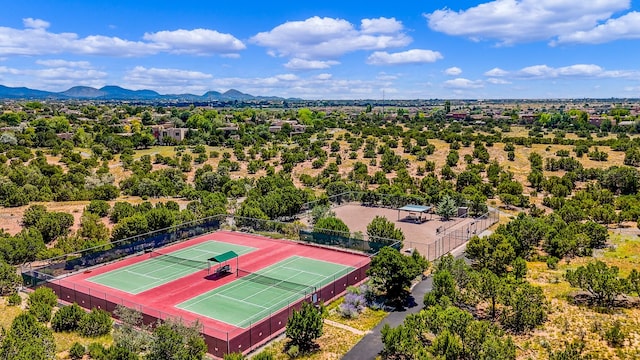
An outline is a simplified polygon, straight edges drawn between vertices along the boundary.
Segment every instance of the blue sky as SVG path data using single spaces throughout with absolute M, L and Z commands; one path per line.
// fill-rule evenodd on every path
M 312 99 L 380 99 L 383 95 L 388 99 L 473 98 L 575 98 L 640 97 L 640 0 L 532 0 L 452 1 L 431 0 L 294 2 L 288 1 L 147 1 L 31 0 L 5 2 L 0 16 L 0 84 L 63 91 L 74 85 L 94 86 L 117 85 L 132 89 L 152 89 L 164 94 L 188 93 L 201 94 L 209 90 L 225 91 L 232 88 L 254 95 L 271 95 Z

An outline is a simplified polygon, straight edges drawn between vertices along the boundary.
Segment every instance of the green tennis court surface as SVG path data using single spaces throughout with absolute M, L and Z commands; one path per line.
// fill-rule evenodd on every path
M 158 255 L 153 253 L 142 255 L 150 258 L 144 261 L 86 279 L 89 281 L 133 294 L 137 294 L 201 270 L 207 269 L 208 265 L 207 259 L 229 251 L 233 251 L 240 255 L 252 252 L 255 248 L 226 243 L 211 241 L 207 241 L 190 247 L 167 253 L 168 256 Z
M 240 277 L 232 282 L 176 305 L 176 307 L 203 316 L 215 319 L 239 327 L 245 327 L 281 309 L 341 277 L 351 272 L 354 268 L 338 264 L 297 256 L 294 256 L 253 273 L 244 273 L 240 269 Z

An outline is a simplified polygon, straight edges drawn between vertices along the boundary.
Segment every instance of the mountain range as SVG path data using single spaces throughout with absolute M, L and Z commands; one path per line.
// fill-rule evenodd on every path
M 0 85 L 0 99 L 63 100 L 79 99 L 84 100 L 124 100 L 147 101 L 191 101 L 195 102 L 202 101 L 228 101 L 275 100 L 284 100 L 283 98 L 272 96 L 268 97 L 264 96 L 255 96 L 232 89 L 223 93 L 215 91 L 209 91 L 202 95 L 186 94 L 168 94 L 164 95 L 152 90 L 133 90 L 127 89 L 117 86 L 107 86 L 97 89 L 92 87 L 82 86 L 76 86 L 62 92 L 52 92 L 22 87 L 9 87 Z

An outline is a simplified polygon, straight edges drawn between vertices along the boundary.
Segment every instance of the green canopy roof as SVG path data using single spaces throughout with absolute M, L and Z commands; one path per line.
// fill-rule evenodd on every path
M 224 253 L 223 253 L 208 259 L 208 261 L 211 261 L 219 263 L 238 257 L 238 254 L 233 251 L 229 251 Z

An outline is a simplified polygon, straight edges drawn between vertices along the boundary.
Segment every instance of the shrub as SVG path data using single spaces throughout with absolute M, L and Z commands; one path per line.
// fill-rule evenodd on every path
M 39 322 L 45 323 L 50 322 L 53 308 L 49 304 L 37 302 L 36 303 L 29 305 L 29 313 L 35 317 Z
M 226 360 L 244 360 L 245 358 L 245 357 L 242 353 L 238 353 L 234 352 L 235 353 L 231 353 L 224 355 L 223 359 Z
M 98 343 L 92 343 L 88 345 L 88 350 L 89 356 L 93 359 L 103 359 L 105 358 L 106 350 L 102 344 Z
M 432 290 L 424 295 L 423 302 L 424 307 L 427 308 L 434 306 L 438 303 L 438 299 L 437 299 L 435 294 Z
M 559 260 L 558 258 L 553 256 L 549 256 L 546 261 L 546 262 L 548 269 L 557 269 L 557 267 Z
M 274 359 L 274 355 L 271 353 L 266 351 L 262 351 L 264 352 L 259 353 L 252 357 L 252 360 L 272 360 Z
M 91 200 L 90 204 L 86 207 L 86 211 L 97 215 L 100 217 L 104 217 L 108 215 L 111 208 L 108 202 L 104 200 Z
M 287 350 L 286 352 L 289 357 L 292 358 L 296 358 L 300 353 L 299 347 L 296 345 L 291 345 Z
M 53 290 L 49 288 L 45 287 L 40 287 L 33 292 L 29 296 L 28 302 L 29 306 L 31 306 L 37 303 L 41 303 L 49 305 L 52 308 L 57 305 L 57 297 Z
M 72 331 L 77 330 L 81 321 L 86 314 L 84 310 L 77 304 L 73 304 L 73 305 L 60 308 L 55 314 L 52 321 L 51 325 L 53 330 L 58 332 L 67 331 Z
M 344 301 L 338 308 L 339 313 L 344 317 L 349 318 L 354 318 L 358 316 L 366 307 L 366 300 L 364 295 L 354 291 L 350 289 L 345 296 Z
M 85 346 L 77 342 L 75 342 L 71 347 L 69 351 L 69 355 L 72 359 L 76 360 L 78 359 L 82 359 L 86 351 Z
M 623 346 L 626 336 L 626 334 L 622 331 L 620 322 L 616 321 L 612 327 L 605 333 L 604 337 L 608 344 L 613 347 L 619 347 Z
M 110 316 L 106 311 L 99 309 L 94 308 L 91 312 L 83 317 L 79 323 L 79 330 L 81 335 L 88 337 L 95 337 L 108 334 L 112 328 L 112 320 Z
M 7 301 L 8 305 L 11 306 L 17 306 L 21 305 L 22 301 L 22 299 L 18 293 L 16 292 L 8 296 Z

